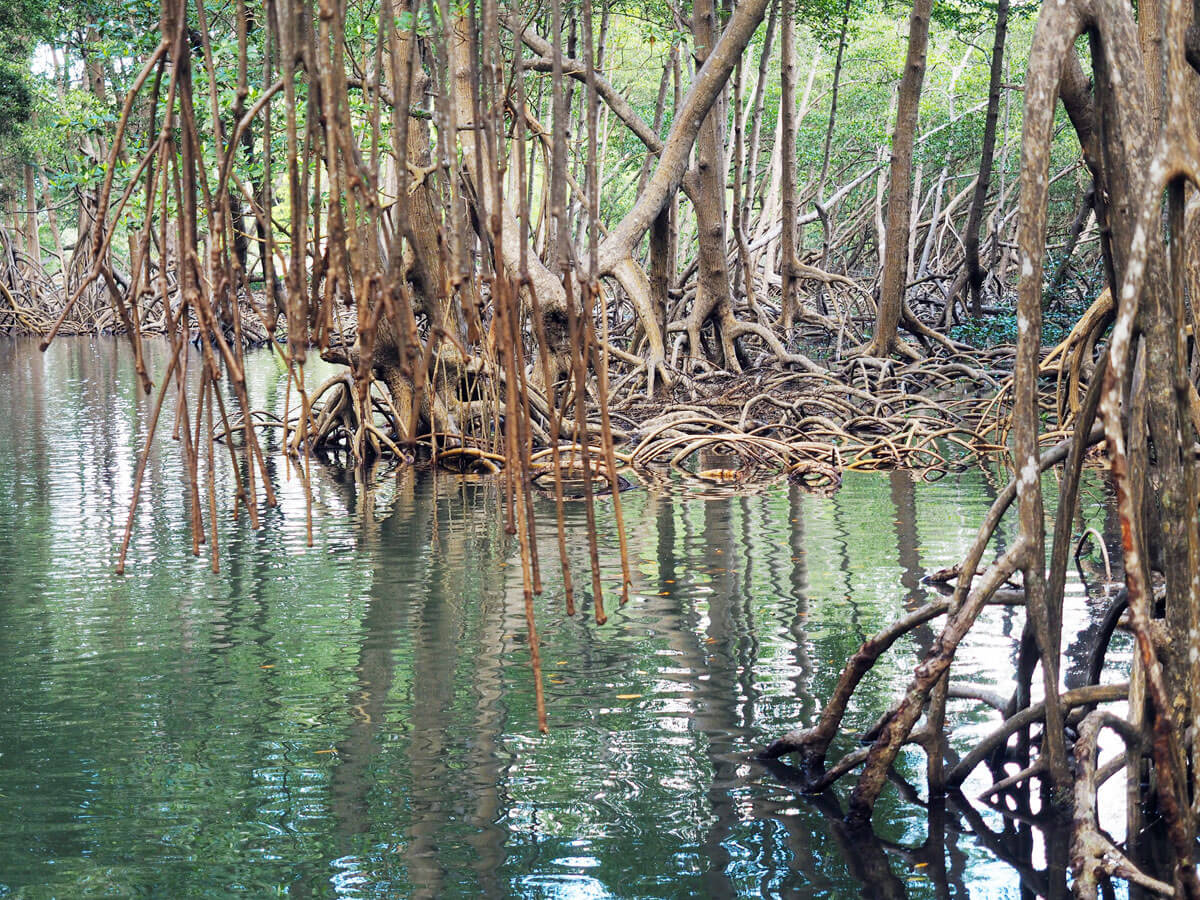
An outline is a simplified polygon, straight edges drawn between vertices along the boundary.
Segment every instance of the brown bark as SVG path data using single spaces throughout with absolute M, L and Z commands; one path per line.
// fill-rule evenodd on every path
M 797 282 L 795 275 L 797 262 L 796 137 L 797 128 L 795 104 L 795 29 L 793 0 L 782 0 L 781 47 L 781 122 L 780 135 L 782 144 L 780 157 L 782 222 L 781 243 L 781 276 L 782 280 L 781 319 L 785 334 L 789 333 L 794 325 Z
M 979 173 L 970 207 L 964 242 L 964 251 L 968 284 L 971 294 L 971 314 L 977 319 L 982 316 L 982 287 L 986 274 L 980 262 L 980 228 L 991 181 L 1003 74 L 1003 60 L 1008 18 L 1009 0 L 999 0 L 990 72 L 988 101 Z
M 23 166 L 25 195 L 25 214 L 24 231 L 27 251 L 32 264 L 40 270 L 41 266 L 41 244 L 39 235 L 38 216 L 38 200 L 35 184 L 34 169 L 31 164 L 27 163 Z
M 769 0 L 747 0 L 737 6 L 696 76 L 691 89 L 676 110 L 675 118 L 654 172 L 633 208 L 612 230 L 599 248 L 599 273 L 616 279 L 627 292 L 646 332 L 649 345 L 647 360 L 649 389 L 652 393 L 657 375 L 667 376 L 663 335 L 656 322 L 649 284 L 644 271 L 632 259 L 633 254 L 653 222 L 678 189 L 688 164 L 688 158 L 702 123 L 723 89 L 734 67 L 764 16 Z
M 740 371 L 732 330 L 735 323 L 732 307 L 725 224 L 725 168 L 723 160 L 725 114 L 723 100 L 718 99 L 703 120 L 696 139 L 696 165 L 684 178 L 681 185 L 692 204 L 697 223 L 698 251 L 698 272 L 696 298 L 685 323 L 691 356 L 701 356 L 701 330 L 712 321 L 721 348 L 716 363 L 729 371 Z M 693 33 L 697 68 L 702 68 L 712 50 L 716 35 L 716 11 L 712 0 L 696 0 L 693 4 Z
M 1151 123 L 1156 128 L 1161 124 L 1165 89 L 1164 72 L 1165 59 L 1163 49 L 1164 38 L 1163 31 L 1164 26 L 1160 0 L 1138 0 L 1137 10 L 1138 41 L 1146 74 L 1148 108 Z
M 918 118 L 920 94 L 924 77 L 932 0 L 914 0 L 910 20 L 907 56 L 899 90 L 896 126 L 893 137 L 885 246 L 881 259 L 882 277 L 874 337 L 865 352 L 869 356 L 888 357 L 897 343 L 897 331 L 902 312 L 907 274 L 906 263 L 908 253 L 912 158 Z

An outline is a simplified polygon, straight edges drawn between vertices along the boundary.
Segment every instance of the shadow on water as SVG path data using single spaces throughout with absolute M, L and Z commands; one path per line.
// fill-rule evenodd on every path
M 841 492 L 826 498 L 784 484 L 756 495 L 711 498 L 643 490 L 623 495 L 634 584 L 630 604 L 615 609 L 620 568 L 610 507 L 598 504 L 602 579 L 611 590 L 609 625 L 564 613 L 551 500 L 537 507 L 546 591 L 537 604 L 551 733 L 538 735 L 516 546 L 505 533 L 496 483 L 396 470 L 361 477 L 329 467 L 313 467 L 313 547 L 307 547 L 304 498 L 294 466 L 276 454 L 269 458 L 281 501 L 258 532 L 226 512 L 219 523 L 222 574 L 191 558 L 180 463 L 169 439 L 152 451 L 127 577 L 111 575 L 148 414 L 125 349 L 112 340 L 62 340 L 41 356 L 32 342 L 0 342 L 0 775 L 0 897 L 284 895 L 302 897 L 1027 897 L 1053 895 L 1063 884 L 1045 868 L 1063 853 L 1028 821 L 955 798 L 928 806 L 920 754 L 902 754 L 871 833 L 846 829 L 838 794 L 803 797 L 788 766 L 755 762 L 753 752 L 785 729 L 812 721 L 860 639 L 927 599 L 924 573 L 958 560 L 995 491 L 981 472 L 929 485 L 901 473 L 848 476 Z M 863 682 L 847 719 L 865 729 L 888 707 L 935 632 L 928 627 L 900 643 Z M 969 681 L 998 683 L 1012 663 L 1019 625 L 1010 609 L 988 610 L 958 663 Z M 266 353 L 247 358 L 254 403 L 283 413 L 278 367 Z M 1081 627 L 1100 619 L 1108 598 L 1077 580 L 1070 584 L 1067 617 Z M 567 552 L 580 573 L 588 557 L 583 507 L 569 503 Z M 954 700 L 949 712 L 964 734 L 979 736 L 993 720 L 987 709 Z M 1101 504 L 1078 523 L 1112 535 Z M 1071 648 L 1073 673 L 1089 650 L 1085 639 Z M 223 472 L 217 496 L 230 497 L 231 476 Z M 1097 560 L 1085 557 L 1083 571 L 1094 579 Z

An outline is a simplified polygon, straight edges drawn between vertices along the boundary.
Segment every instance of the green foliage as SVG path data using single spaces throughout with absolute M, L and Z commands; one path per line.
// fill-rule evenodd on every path
M 96 186 L 104 176 L 104 157 L 125 92 L 158 39 L 159 0 L 78 0 L 50 16 L 33 0 L 0 0 L 0 184 L 20 189 L 19 164 L 35 160 L 45 168 L 52 199 L 70 205 L 80 189 Z M 845 19 L 846 37 L 826 191 L 886 164 L 894 121 L 894 99 L 905 56 L 909 4 L 887 0 L 796 0 L 798 101 L 807 94 L 807 106 L 798 123 L 797 158 L 801 195 L 814 186 L 821 168 L 830 116 L 835 58 Z M 946 171 L 944 199 L 967 190 L 979 164 L 996 5 L 994 0 L 938 0 L 935 9 L 914 165 L 922 170 L 922 198 Z M 672 5 L 663 0 L 623 0 L 608 6 L 604 72 L 642 119 L 653 123 L 661 78 L 674 48 L 682 53 L 683 95 L 691 77 L 690 4 Z M 214 136 L 218 128 L 229 135 L 237 102 L 238 44 L 233 2 L 207 5 L 213 75 L 197 51 L 192 70 L 202 172 L 215 182 L 219 152 Z M 631 209 L 647 154 L 640 140 L 606 113 L 600 136 L 601 218 L 611 226 Z M 749 186 L 755 217 L 780 161 L 772 159 L 780 101 L 779 29 L 767 59 L 762 108 L 747 116 L 746 140 L 755 121 L 760 131 L 754 183 Z M 1023 96 L 1013 91 L 1003 96 L 992 197 L 1004 189 L 1010 207 L 1019 170 Z M 349 71 L 366 81 L 374 63 L 383 6 L 350 4 L 346 9 L 344 50 Z M 253 151 L 236 153 L 233 171 L 244 184 L 272 183 L 283 205 L 285 143 L 276 100 L 270 171 L 263 163 L 261 118 L 252 125 Z M 122 193 L 162 125 L 162 102 L 151 115 L 148 84 L 134 106 L 113 189 Z M 1019 82 L 1030 48 L 1034 4 L 1020 1 L 1010 9 L 1006 81 Z M 1073 216 L 1087 181 L 1082 171 L 1051 183 L 1050 230 L 1060 233 Z M 248 29 L 249 104 L 261 92 L 266 13 L 256 0 L 245 5 L 256 26 Z M 438 3 L 419 3 L 416 13 L 400 13 L 393 26 L 423 34 L 427 61 L 443 27 Z M 763 24 L 742 58 L 740 107 L 744 114 L 754 101 L 767 28 Z M 370 153 L 372 93 L 355 90 L 350 94 L 351 120 L 365 158 Z M 551 127 L 548 73 L 526 72 L 525 95 L 544 126 Z M 1051 153 L 1051 171 L 1060 172 L 1079 162 L 1079 149 L 1069 125 L 1062 118 Z M 572 81 L 571 149 L 578 174 L 589 143 L 580 131 L 584 88 Z M 832 212 L 835 217 L 874 201 L 876 178 L 868 177 Z M 565 2 L 567 50 L 581 56 L 580 3 Z M 521 4 L 535 31 L 549 38 L 552 30 L 547 8 Z M 297 82 L 296 110 L 303 132 L 308 96 L 303 75 Z M 127 208 L 130 222 L 144 215 L 142 191 L 132 191 Z M 85 62 L 105 80 L 101 97 L 84 82 Z M 666 135 L 674 115 L 674 89 L 667 89 L 661 134 Z M 726 141 L 733 142 L 735 98 L 728 92 Z M 832 268 L 846 265 L 851 247 L 833 247 Z M 869 241 L 855 267 L 873 267 L 875 253 Z M 1007 326 L 997 321 L 978 340 L 1000 339 Z M 387 154 L 390 124 L 386 109 L 379 130 Z M 1086 277 L 1072 295 L 1083 297 L 1094 283 Z M 805 238 L 807 247 L 820 238 L 815 223 Z M 208 100 L 212 76 L 216 111 Z M 276 219 L 286 221 L 286 206 L 279 207 Z M 595 30 L 599 34 L 601 11 L 597 4 Z M 453 12 L 474 0 L 456 0 Z M 534 166 L 535 190 L 542 175 Z
M 34 0 L 0 0 L 0 53 L 6 61 L 14 64 L 19 61 L 13 57 L 23 57 L 28 54 L 35 42 L 48 31 L 52 23 L 49 7 Z
M 807 28 L 818 43 L 826 45 L 831 53 L 835 51 L 844 17 L 847 21 L 847 33 L 851 40 L 858 34 L 858 22 L 878 11 L 878 2 L 859 2 L 843 0 L 796 0 L 796 16 L 797 22 Z
M 9 139 L 31 115 L 33 106 L 33 92 L 28 71 L 28 58 L 35 43 L 50 27 L 49 10 L 45 5 L 29 0 L 0 0 L 0 141 Z
M 982 348 L 1015 343 L 1018 335 L 1015 306 L 993 315 L 987 315 L 978 320 L 969 319 L 953 328 L 950 335 L 955 339 Z M 1043 312 L 1042 342 L 1044 346 L 1053 347 L 1065 338 L 1089 304 L 1076 301 L 1069 304 L 1051 304 Z
M 953 30 L 961 33 L 989 31 L 993 28 L 996 20 L 998 4 L 993 0 L 942 0 L 934 4 L 931 19 L 935 28 Z M 1014 19 L 1029 19 L 1035 16 L 1041 4 L 1026 2 L 1012 2 L 1009 9 L 1010 24 Z
M 0 139 L 13 134 L 21 124 L 28 120 L 32 107 L 32 95 L 25 72 L 18 66 L 8 61 L 0 61 Z

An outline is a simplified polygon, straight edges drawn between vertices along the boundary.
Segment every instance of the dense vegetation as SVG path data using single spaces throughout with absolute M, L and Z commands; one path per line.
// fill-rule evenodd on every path
M 2 190 L 8 246 L 29 267 L 30 303 L 0 306 L 0 329 L 46 331 L 70 293 L 66 274 L 83 266 L 91 198 L 105 183 L 107 150 L 126 95 L 158 42 L 160 13 L 155 3 L 76 4 L 48 22 L 16 2 L 5 6 Z M 973 344 L 1015 338 L 1011 299 L 1015 271 L 1003 245 L 1011 243 L 1022 107 L 1019 82 L 1032 36 L 1031 5 L 1017 6 L 1010 16 L 991 183 L 981 222 L 989 271 L 984 314 L 970 317 L 961 306 L 942 314 L 950 287 L 965 297 L 959 274 L 970 197 L 983 146 L 995 4 L 964 3 L 936 8 L 913 160 L 918 215 L 912 301 Z M 800 261 L 828 273 L 860 278 L 868 289 L 878 270 L 879 202 L 886 197 L 887 162 L 908 10 L 900 7 L 835 2 L 800 2 L 795 39 L 797 252 Z M 739 230 L 759 271 L 749 290 L 740 278 L 731 283 L 735 306 L 775 305 L 780 287 L 780 37 L 775 10 L 750 40 L 722 100 L 727 231 Z M 653 4 L 614 4 L 596 12 L 597 70 L 624 97 L 626 113 L 664 137 L 691 82 L 695 53 L 688 10 Z M 278 56 L 261 11 L 229 4 L 207 10 L 209 49 L 195 46 L 194 92 L 209 97 L 209 66 L 217 92 L 195 107 L 199 160 L 211 179 L 219 175 L 213 113 L 227 133 L 235 110 L 251 107 L 268 87 L 263 59 Z M 1093 226 L 1072 253 L 1062 251 L 1091 180 L 1081 166 L 1075 133 L 1061 123 L 1055 139 L 1051 242 L 1055 253 L 1056 303 L 1076 307 L 1095 298 L 1101 285 Z M 602 227 L 611 228 L 629 213 L 647 177 L 647 144 L 603 104 L 597 121 L 598 214 Z M 271 191 L 273 231 L 285 242 L 290 231 L 285 117 L 265 109 L 243 134 L 244 152 L 231 154 L 232 180 Z M 381 33 L 376 8 L 348 5 L 345 11 L 349 111 L 364 148 L 371 143 L 372 95 L 358 87 L 370 74 Z M 151 101 L 143 94 L 134 106 L 112 174 L 116 196 L 129 186 L 159 124 L 146 115 Z M 687 291 L 695 277 L 697 219 L 686 200 L 673 223 L 671 291 Z M 548 128 L 554 117 L 547 57 L 529 49 L 524 91 L 534 128 Z M 585 85 L 565 84 L 570 174 L 582 184 L 587 142 Z M 123 330 L 105 292 L 99 288 L 76 304 L 64 326 L 70 330 Z M 145 213 L 145 196 L 134 190 L 122 218 L 122 238 L 110 243 L 115 276 L 129 278 L 135 250 L 130 241 Z M 531 210 L 535 249 L 545 257 L 554 227 L 541 197 Z M 528 183 L 538 193 L 545 190 L 544 152 L 530 136 Z M 580 57 L 580 10 L 564 9 L 566 57 Z M 250 242 L 244 259 L 252 289 L 264 292 L 260 246 Z M 297 83 L 296 129 L 304 135 L 310 110 L 304 79 Z M 583 197 L 567 197 L 569 227 L 577 236 L 583 226 Z M 379 111 L 379 145 L 385 152 L 394 124 L 384 100 Z M 428 5 L 417 10 L 418 30 L 428 41 L 438 16 Z M 160 300 L 146 295 L 144 322 L 163 328 Z M 553 25 L 546 10 L 535 10 L 531 28 L 543 41 Z M 238 20 L 245 24 L 246 73 L 240 77 Z M 825 237 L 816 202 L 829 198 L 829 236 Z M 256 230 L 250 207 L 232 210 Z M 866 333 L 874 326 L 863 309 L 856 326 Z M 805 278 L 800 290 L 812 294 L 819 283 Z M 419 105 L 432 110 L 433 86 Z M 512 54 L 511 36 L 503 33 L 504 54 Z M 326 204 L 330 188 L 323 184 L 317 202 Z M 737 211 L 729 208 L 734 190 L 741 196 Z

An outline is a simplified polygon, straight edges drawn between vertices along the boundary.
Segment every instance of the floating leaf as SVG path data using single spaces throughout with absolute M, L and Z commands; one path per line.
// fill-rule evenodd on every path
M 615 697 L 620 700 L 629 700 L 641 698 L 643 695 L 639 693 L 633 693 L 629 694 L 619 694 Z

